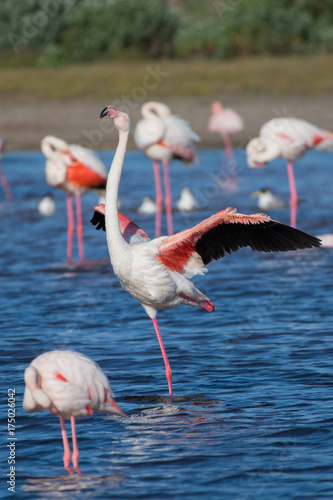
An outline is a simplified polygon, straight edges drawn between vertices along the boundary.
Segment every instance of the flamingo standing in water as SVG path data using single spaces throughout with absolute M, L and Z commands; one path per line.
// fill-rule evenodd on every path
M 292 163 L 300 158 L 310 149 L 329 151 L 333 150 L 333 133 L 318 127 L 301 119 L 291 118 L 274 118 L 263 125 L 259 133 L 259 137 L 252 139 L 247 146 L 247 159 L 249 166 L 253 168 L 264 167 L 266 163 L 280 157 L 287 159 L 287 168 L 290 190 L 291 221 L 290 223 L 292 227 L 296 227 L 296 222 L 298 198 L 297 193 Z
M 162 189 L 160 177 L 159 162 L 162 162 L 163 166 L 165 193 L 165 206 L 166 210 L 168 234 L 173 234 L 172 206 L 172 200 L 169 175 L 169 165 L 170 161 L 177 159 L 189 165 L 196 160 L 194 142 L 201 141 L 199 137 L 191 128 L 188 122 L 183 119 L 179 116 L 172 114 L 170 109 L 164 104 L 159 102 L 151 101 L 144 104 L 141 109 L 143 119 L 138 122 L 134 134 L 134 139 L 138 147 L 153 161 L 156 195 L 156 204 L 155 237 L 161 236 Z
M 231 108 L 224 108 L 220 102 L 214 102 L 211 107 L 211 116 L 208 125 L 209 130 L 219 133 L 222 137 L 225 145 L 225 154 L 230 167 L 230 171 L 231 177 L 235 177 L 236 173 L 235 158 L 231 139 L 231 135 L 238 133 L 243 130 L 244 126 L 242 117 Z
M 83 230 L 81 206 L 81 196 L 89 190 L 95 190 L 99 193 L 105 191 L 107 176 L 107 171 L 104 165 L 93 151 L 78 145 L 70 145 L 65 141 L 56 137 L 48 135 L 41 142 L 41 149 L 47 159 L 45 168 L 46 180 L 49 185 L 62 189 L 67 195 L 67 209 L 68 219 L 67 242 L 67 257 L 68 261 L 72 261 L 72 253 L 73 235 L 75 227 L 74 218 L 72 196 L 76 197 L 77 232 L 78 246 L 80 261 L 84 261 Z
M 196 275 L 203 275 L 207 270 L 206 265 L 210 262 L 248 245 L 254 250 L 269 252 L 274 251 L 286 251 L 320 246 L 320 242 L 317 238 L 272 220 L 264 214 L 245 215 L 237 213 L 235 209 L 227 208 L 210 217 L 194 227 L 171 236 L 160 237 L 150 241 L 146 236 L 137 235 L 134 244 L 128 243 L 124 238 L 119 222 L 117 207 L 118 191 L 130 127 L 130 120 L 127 114 L 109 105 L 101 113 L 101 117 L 108 116 L 113 119 L 115 125 L 119 132 L 119 141 L 108 177 L 106 192 L 105 211 L 99 205 L 92 220 L 92 224 L 98 224 L 98 228 L 105 227 L 108 248 L 113 269 L 121 284 L 129 293 L 139 301 L 148 315 L 152 319 L 164 360 L 170 396 L 172 393 L 172 373 L 162 340 L 156 317 L 158 309 L 168 309 L 183 304 L 196 307 L 201 307 L 210 312 L 214 310 L 214 303 L 195 287 L 189 279 Z
M 79 464 L 79 453 L 75 425 L 75 418 L 90 416 L 95 411 L 110 414 L 125 415 L 116 403 L 108 380 L 97 364 L 88 357 L 78 352 L 56 350 L 43 353 L 33 360 L 30 365 L 26 368 L 24 376 L 26 385 L 24 394 L 23 407 L 27 412 L 31 413 L 41 409 L 49 411 L 51 414 L 59 416 L 64 449 L 63 461 L 66 471 L 73 472 L 69 466 L 71 454 L 65 427 L 64 418 L 71 418 L 73 453 L 71 459 L 75 471 L 80 473 Z
M 9 187 L 8 182 L 3 169 L 1 162 L 2 156 L 3 151 L 4 153 L 5 146 L 5 142 L 4 140 L 0 138 L 0 181 L 3 187 L 6 199 L 9 202 L 13 200 L 12 195 Z

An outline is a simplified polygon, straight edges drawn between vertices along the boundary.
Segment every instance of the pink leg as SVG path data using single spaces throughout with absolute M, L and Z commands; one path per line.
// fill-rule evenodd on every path
M 70 459 L 70 450 L 67 436 L 65 426 L 64 419 L 63 417 L 59 417 L 60 421 L 62 437 L 64 449 L 64 453 L 63 458 L 64 468 L 70 473 L 72 473 L 72 469 L 69 467 Z
M 84 261 L 84 257 L 83 238 L 83 228 L 82 217 L 81 202 L 81 198 L 80 196 L 76 196 L 76 204 L 77 224 L 77 231 L 78 247 L 80 259 L 82 261 Z
M 72 416 L 71 417 L 72 438 L 73 446 L 72 462 L 73 464 L 74 470 L 80 474 L 81 474 L 81 472 L 79 468 L 79 453 L 77 441 L 75 425 L 75 418 L 76 417 Z
M 161 336 L 156 318 L 153 318 L 152 320 L 158 339 L 160 347 L 164 361 L 166 370 L 165 374 L 168 382 L 169 392 L 169 396 L 172 396 L 172 373 L 171 369 L 166 353 Z
M 172 235 L 173 233 L 172 207 L 172 200 L 170 184 L 169 170 L 169 166 L 168 162 L 163 162 L 164 179 L 165 191 L 165 205 L 166 209 L 167 221 L 168 235 Z
M 162 200 L 162 191 L 160 175 L 159 167 L 159 163 L 155 161 L 154 161 L 153 165 L 154 169 L 155 186 L 156 196 L 156 206 L 157 208 L 155 222 L 155 237 L 157 237 L 161 236 L 161 222 Z
M 296 221 L 297 209 L 298 199 L 295 180 L 292 163 L 289 161 L 287 161 L 287 168 L 290 190 L 290 198 L 291 212 L 291 216 L 290 225 L 295 228 L 296 228 Z
M 234 152 L 232 145 L 231 139 L 229 134 L 226 133 L 222 135 L 225 143 L 225 153 L 227 160 L 228 171 L 230 174 L 230 178 L 235 180 L 236 176 L 236 165 L 235 161 Z
M 68 261 L 72 262 L 72 247 L 73 241 L 74 223 L 73 204 L 71 195 L 67 195 L 67 211 L 68 219 L 67 240 L 67 257 Z
M 11 202 L 13 198 L 11 192 L 3 169 L 1 163 L 0 164 L 0 180 L 3 187 L 6 198 L 8 202 Z

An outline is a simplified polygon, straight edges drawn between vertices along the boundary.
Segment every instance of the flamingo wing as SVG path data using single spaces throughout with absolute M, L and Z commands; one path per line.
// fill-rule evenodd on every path
M 236 209 L 228 208 L 210 217 L 192 228 L 166 238 L 159 244 L 159 253 L 157 258 L 171 270 L 182 272 L 186 272 L 189 265 L 193 266 L 193 258 L 197 260 L 198 271 L 210 262 L 249 245 L 255 251 L 271 252 L 275 251 L 282 252 L 315 247 L 319 247 L 321 243 L 319 239 L 271 219 L 264 214 L 245 215 L 236 212 Z
M 174 156 L 178 158 L 190 161 L 194 161 L 196 158 L 194 143 L 200 141 L 200 137 L 192 130 L 188 122 L 179 116 L 177 115 L 162 117 L 166 127 L 163 143 L 166 147 L 171 150 Z
M 120 212 L 118 212 L 118 218 L 121 232 L 124 238 L 125 239 L 131 236 L 140 235 L 144 238 L 149 239 L 149 238 L 145 231 L 143 230 L 126 216 Z M 97 230 L 103 229 L 105 231 L 105 204 L 101 204 L 94 207 L 95 212 L 90 222 L 95 225 Z
M 104 178 L 108 177 L 107 176 L 107 170 L 105 166 L 94 151 L 76 144 L 71 144 L 69 147 L 70 153 L 74 159 L 88 167 L 92 170 L 97 174 Z

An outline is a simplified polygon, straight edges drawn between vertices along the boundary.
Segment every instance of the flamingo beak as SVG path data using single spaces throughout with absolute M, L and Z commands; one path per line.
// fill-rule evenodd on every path
M 121 408 L 116 404 L 115 400 L 112 399 L 111 402 L 112 407 L 114 408 L 116 413 L 122 416 L 123 416 L 127 417 L 126 413 L 121 410 Z
M 106 106 L 102 111 L 100 115 L 100 118 L 102 118 L 108 115 L 109 117 L 113 119 L 118 117 L 122 115 L 120 113 L 115 107 L 111 106 Z

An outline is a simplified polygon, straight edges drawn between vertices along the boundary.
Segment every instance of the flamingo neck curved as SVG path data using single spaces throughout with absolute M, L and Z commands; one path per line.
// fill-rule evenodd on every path
M 147 119 L 157 119 L 171 115 L 171 111 L 168 106 L 162 103 L 154 101 L 151 101 L 144 104 L 143 105 L 141 109 L 142 116 Z
M 41 145 L 41 149 L 43 153 L 47 158 L 52 159 L 57 158 L 60 152 L 64 154 L 69 153 L 69 146 L 67 142 L 61 139 L 54 136 L 47 136 L 42 139 Z

